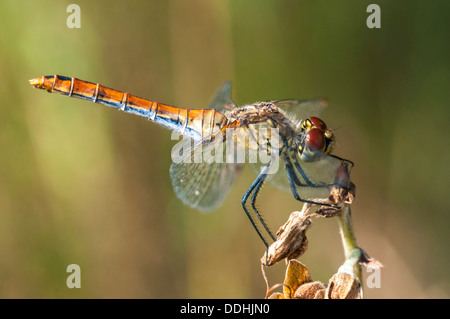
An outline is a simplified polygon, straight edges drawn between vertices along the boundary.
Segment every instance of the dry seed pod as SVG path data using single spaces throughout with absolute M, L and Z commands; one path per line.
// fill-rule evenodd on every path
M 266 299 L 287 299 L 285 295 L 282 293 L 274 293 L 271 295 Z
M 306 230 L 310 228 L 311 224 L 311 218 L 307 216 L 305 217 L 302 212 L 298 212 L 296 211 L 291 214 L 287 222 L 281 227 L 277 233 L 277 239 L 268 249 L 266 253 L 261 259 L 261 261 L 264 265 L 268 266 L 272 265 L 285 258 L 289 259 L 294 259 L 302 255 L 307 249 L 308 245 L 308 241 L 306 237 Z
M 327 289 L 325 293 L 325 299 L 362 299 L 362 291 L 361 286 L 359 282 L 356 277 L 348 273 L 343 272 L 339 272 L 334 274 L 330 280 Z
M 325 297 L 326 289 L 322 289 L 318 291 L 317 291 L 314 297 L 314 299 L 325 299 Z
M 320 298 L 315 298 L 318 292 L 323 290 L 324 293 L 325 289 L 325 285 L 318 281 L 314 281 L 316 282 L 312 282 L 306 283 L 300 286 L 295 292 L 293 299 L 318 299 Z

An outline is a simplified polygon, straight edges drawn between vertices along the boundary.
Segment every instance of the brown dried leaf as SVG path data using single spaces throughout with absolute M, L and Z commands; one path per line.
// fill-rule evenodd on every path
M 283 289 L 284 294 L 287 298 L 291 298 L 294 293 L 300 286 L 304 284 L 312 281 L 311 276 L 307 268 L 301 263 L 294 259 L 289 261 L 289 264 L 287 268 L 286 273 Z
M 359 282 L 356 277 L 348 273 L 342 272 L 333 275 L 329 282 L 328 286 L 325 293 L 325 299 L 362 299 L 362 293 L 361 286 Z
M 316 295 L 320 292 L 318 291 L 323 291 L 323 297 L 324 295 L 325 289 L 325 285 L 318 281 L 314 281 L 316 282 L 312 282 L 306 283 L 302 285 L 296 290 L 294 295 L 292 299 L 324 299 L 322 298 L 316 298 Z

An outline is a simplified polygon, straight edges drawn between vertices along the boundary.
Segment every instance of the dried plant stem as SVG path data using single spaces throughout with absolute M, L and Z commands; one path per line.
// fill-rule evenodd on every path
M 353 266 L 353 272 L 360 282 L 362 282 L 362 268 L 359 262 L 358 262 L 361 256 L 361 252 L 357 244 L 352 222 L 351 215 L 350 205 L 344 204 L 340 214 L 338 215 L 338 219 L 340 227 L 341 238 L 343 244 L 345 257 L 347 262 Z

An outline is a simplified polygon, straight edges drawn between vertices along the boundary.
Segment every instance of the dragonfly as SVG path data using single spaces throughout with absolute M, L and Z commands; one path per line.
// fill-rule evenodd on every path
M 173 160 L 170 169 L 170 176 L 175 194 L 184 204 L 205 212 L 214 210 L 222 203 L 229 192 L 244 163 L 237 161 L 235 156 L 230 160 L 198 161 L 192 160 L 193 154 L 219 153 L 227 152 L 216 147 L 221 143 L 227 141 L 228 148 L 235 143 L 248 150 L 257 150 L 268 156 L 264 162 L 260 160 L 251 164 L 258 175 L 242 197 L 241 202 L 243 209 L 264 245 L 268 248 L 271 240 L 276 240 L 256 205 L 256 201 L 262 187 L 266 181 L 282 189 L 289 191 L 297 201 L 309 204 L 336 207 L 332 205 L 317 201 L 316 198 L 325 198 L 329 196 L 330 186 L 336 186 L 337 170 L 344 164 L 353 166 L 353 162 L 342 158 L 332 153 L 335 143 L 335 133 L 318 117 L 328 104 L 325 99 L 298 100 L 293 99 L 265 101 L 241 106 L 236 105 L 231 98 L 231 83 L 227 82 L 219 89 L 207 108 L 199 109 L 177 107 L 142 98 L 97 84 L 72 77 L 54 75 L 38 77 L 29 81 L 34 88 L 46 90 L 51 93 L 57 93 L 102 104 L 144 117 L 186 138 L 189 142 L 181 154 L 181 159 Z M 277 134 L 270 134 L 274 129 Z

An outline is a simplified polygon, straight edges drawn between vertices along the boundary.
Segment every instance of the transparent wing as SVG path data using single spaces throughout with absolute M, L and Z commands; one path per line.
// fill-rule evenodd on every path
M 219 206 L 223 201 L 227 195 L 235 179 L 241 168 L 241 164 L 231 163 L 227 163 L 223 155 L 225 151 L 224 143 L 221 143 L 221 139 L 215 139 L 208 143 L 201 141 L 194 142 L 188 139 L 183 139 L 180 143 L 175 146 L 174 150 L 179 156 L 174 159 L 174 153 L 172 153 L 173 162 L 170 168 L 170 174 L 174 191 L 178 198 L 184 203 L 189 206 L 204 212 L 210 211 Z
M 207 139 L 195 142 L 188 139 L 183 139 L 178 145 L 182 154 L 178 154 L 177 160 L 172 162 L 170 169 L 170 174 L 174 191 L 178 198 L 184 203 L 189 206 L 204 212 L 210 211 L 219 206 L 223 201 L 227 195 L 242 165 L 234 163 L 226 163 L 225 146 L 220 139 L 212 139 L 210 141 Z M 220 112 L 234 108 L 236 106 L 231 99 L 231 82 L 225 82 L 217 91 L 209 106 Z M 212 154 L 221 156 L 222 160 L 211 159 Z M 209 157 L 209 161 L 204 159 Z
M 309 117 L 313 116 L 317 117 L 328 105 L 328 101 L 326 99 L 320 98 L 319 99 L 301 100 L 297 100 L 293 99 L 272 101 L 278 108 L 280 108 L 286 112 L 295 116 L 300 119 L 305 119 Z
M 296 189 L 301 199 L 310 199 L 327 198 L 330 194 L 328 187 L 316 187 L 320 185 L 333 184 L 338 173 L 338 169 L 341 165 L 341 161 L 331 156 L 325 155 L 319 160 L 312 162 L 304 162 L 295 153 L 289 154 L 281 154 L 276 170 L 271 170 L 272 174 L 269 174 L 266 180 L 271 184 L 284 191 L 291 193 L 290 181 L 286 169 L 286 165 L 282 157 L 287 156 L 290 163 L 292 163 L 292 169 L 300 185 L 296 184 Z M 261 168 L 261 164 L 252 164 L 255 173 L 259 173 Z M 308 186 L 308 184 L 312 184 L 315 186 Z
M 231 96 L 231 82 L 226 81 L 220 88 L 219 88 L 211 102 L 209 106 L 219 111 L 228 110 L 233 108 L 237 105 L 232 101 Z

